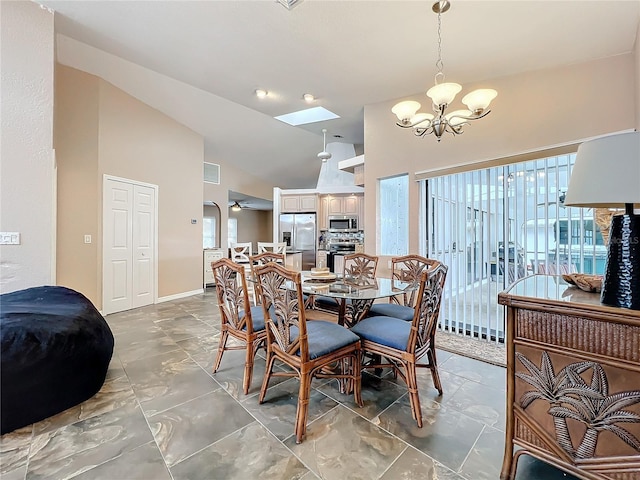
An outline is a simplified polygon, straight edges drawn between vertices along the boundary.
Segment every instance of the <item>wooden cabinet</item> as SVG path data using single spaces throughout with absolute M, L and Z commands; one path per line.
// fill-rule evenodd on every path
M 357 195 L 358 205 L 358 228 L 361 230 L 365 230 L 365 216 L 364 205 L 365 207 L 364 195 L 359 195 L 358 197 Z
M 331 195 L 328 199 L 328 215 L 338 215 L 343 214 L 343 198 L 340 196 Z
M 640 378 L 640 311 L 605 306 L 600 303 L 598 294 L 586 293 L 568 285 L 558 276 L 533 275 L 518 281 L 506 292 L 499 294 L 499 303 L 507 306 L 507 417 L 504 461 L 500 478 L 512 480 L 515 476 L 515 466 L 520 455 L 527 454 L 552 464 L 582 479 L 632 480 L 640 478 Z M 514 445 L 521 448 L 514 455 Z
M 330 196 L 319 196 L 319 212 L 317 217 L 318 227 L 319 230 L 328 230 L 328 222 L 329 200 Z
M 343 213 L 347 215 L 358 215 L 358 196 L 354 195 L 343 197 Z
M 211 267 L 211 263 L 221 259 L 224 257 L 223 250 L 204 250 L 203 259 L 203 285 L 206 289 L 207 284 L 214 284 L 214 279 L 213 272 Z
M 355 215 L 360 217 L 363 209 L 362 205 L 364 196 L 361 194 L 351 194 L 347 195 L 321 195 L 319 198 L 320 209 L 319 207 L 319 219 L 318 221 L 319 229 L 328 229 L 328 216 L 335 215 Z M 363 222 L 363 218 L 359 218 L 359 225 Z
M 281 213 L 296 212 L 317 212 L 317 195 L 281 195 Z

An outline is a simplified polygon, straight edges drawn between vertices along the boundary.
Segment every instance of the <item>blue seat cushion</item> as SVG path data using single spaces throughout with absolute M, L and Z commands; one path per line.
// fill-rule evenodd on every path
M 367 316 L 385 316 L 397 318 L 407 321 L 413 320 L 415 310 L 411 307 L 390 303 L 379 303 L 371 306 Z
M 324 355 L 328 354 L 346 346 L 360 341 L 360 338 L 348 329 L 334 323 L 318 320 L 306 322 L 309 353 L 310 359 L 315 359 Z M 297 327 L 291 327 L 291 336 L 292 340 L 296 339 L 298 335 L 298 331 Z
M 251 306 L 250 309 L 252 318 L 253 326 L 253 331 L 260 331 L 265 329 L 265 322 L 263 308 L 261 304 L 257 306 Z M 240 309 L 239 314 L 240 316 L 244 315 L 244 311 Z
M 411 323 L 397 318 L 384 316 L 375 316 L 364 319 L 351 328 L 351 331 L 363 339 L 389 347 L 404 351 L 407 349 L 408 341 L 411 328 Z

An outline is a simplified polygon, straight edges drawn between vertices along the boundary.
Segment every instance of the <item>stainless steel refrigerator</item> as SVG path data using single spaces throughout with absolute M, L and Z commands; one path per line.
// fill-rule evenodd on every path
M 281 214 L 279 223 L 280 241 L 288 244 L 287 251 L 298 251 L 302 252 L 302 270 L 309 270 L 313 267 L 315 267 L 316 259 L 317 233 L 316 228 L 316 214 L 302 213 L 298 214 Z

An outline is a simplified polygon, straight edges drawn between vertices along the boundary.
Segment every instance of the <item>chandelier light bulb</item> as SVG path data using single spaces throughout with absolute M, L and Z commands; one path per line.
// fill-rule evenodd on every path
M 497 91 L 492 89 L 478 89 L 473 91 L 466 95 L 462 98 L 462 102 L 474 113 L 480 113 L 487 109 L 492 100 L 497 97 Z
M 408 123 L 411 119 L 421 107 L 420 103 L 416 101 L 402 101 L 395 105 L 392 109 L 392 111 L 402 123 Z
M 462 90 L 462 86 L 456 83 L 441 83 L 436 85 L 432 87 L 427 91 L 427 95 L 432 99 L 434 105 L 440 107 L 443 105 L 448 105 L 454 100 L 456 95 Z

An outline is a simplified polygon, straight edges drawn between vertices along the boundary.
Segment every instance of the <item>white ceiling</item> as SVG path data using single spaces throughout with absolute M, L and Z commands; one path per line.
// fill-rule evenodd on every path
M 283 188 L 315 188 L 320 165 L 315 155 L 322 150 L 322 127 L 328 130 L 327 142 L 338 141 L 359 145 L 364 142 L 363 106 L 425 91 L 434 83 L 437 17 L 431 10 L 432 1 L 389 1 L 305 0 L 289 11 L 274 0 L 242 1 L 74 1 L 38 0 L 57 12 L 58 62 L 96 74 L 203 135 L 208 161 L 230 162 Z M 477 82 L 512 74 L 591 60 L 632 51 L 640 16 L 640 0 L 577 1 L 453 0 L 451 8 L 442 18 L 443 58 L 448 81 Z M 340 115 L 340 119 L 297 127 L 288 126 L 271 117 L 308 107 L 301 98 L 307 92 L 316 95 L 316 103 Z M 260 101 L 253 93 L 256 88 L 267 89 L 271 95 Z M 390 129 L 396 118 L 389 112 Z

